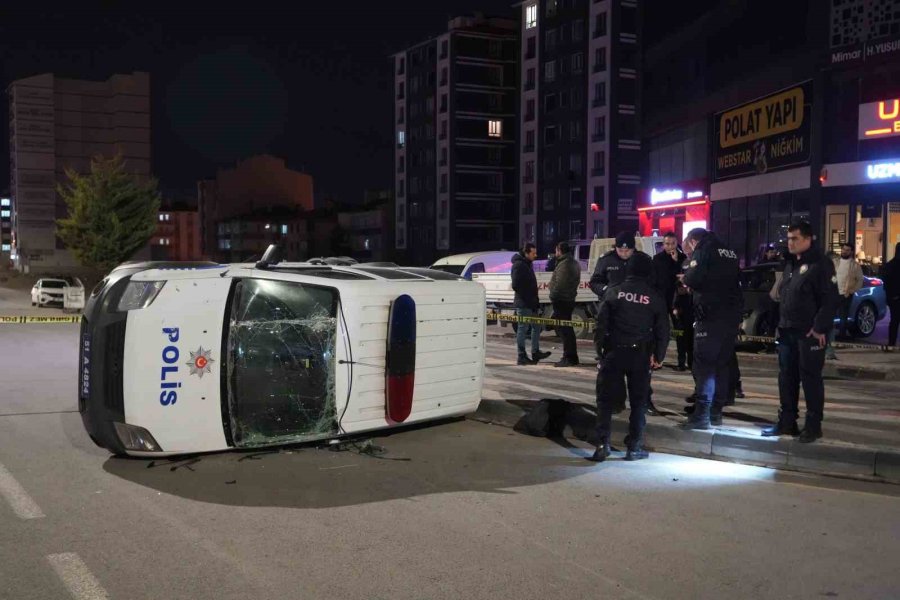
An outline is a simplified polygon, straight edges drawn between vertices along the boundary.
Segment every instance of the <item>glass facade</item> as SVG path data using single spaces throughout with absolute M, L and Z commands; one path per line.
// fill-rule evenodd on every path
M 742 268 L 760 263 L 767 244 L 775 244 L 784 250 L 786 246 L 787 228 L 791 221 L 802 218 L 809 219 L 809 190 L 799 190 L 712 202 L 712 217 L 711 230 L 715 232 L 724 244 L 734 250 L 740 258 Z

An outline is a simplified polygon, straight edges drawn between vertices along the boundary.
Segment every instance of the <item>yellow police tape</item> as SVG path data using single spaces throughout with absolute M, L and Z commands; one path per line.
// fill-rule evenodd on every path
M 557 327 L 570 327 L 585 328 L 589 331 L 596 329 L 594 320 L 586 321 L 564 320 L 539 317 L 527 317 L 510 314 L 506 314 L 488 311 L 486 317 L 488 321 L 499 321 L 531 324 L 550 325 Z M 836 349 L 854 349 L 877 350 L 886 352 L 897 351 L 898 348 L 884 345 L 834 342 L 830 346 Z M 773 343 L 777 341 L 775 337 L 761 336 L 738 335 L 737 340 L 743 342 L 754 342 Z M 671 329 L 671 335 L 674 339 L 684 334 L 683 330 Z
M 0 316 L 0 324 L 40 324 L 63 323 L 80 323 L 82 319 L 81 315 L 59 316 L 33 316 L 20 315 L 16 316 Z

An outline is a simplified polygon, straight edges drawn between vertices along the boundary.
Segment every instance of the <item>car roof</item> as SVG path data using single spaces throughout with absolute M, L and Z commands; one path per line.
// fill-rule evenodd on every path
M 477 252 L 453 255 L 441 258 L 435 261 L 432 266 L 457 265 L 466 265 L 472 260 L 478 258 L 485 258 L 494 255 L 508 256 L 516 253 L 515 251 L 509 250 L 501 250 L 499 251 L 493 251 Z

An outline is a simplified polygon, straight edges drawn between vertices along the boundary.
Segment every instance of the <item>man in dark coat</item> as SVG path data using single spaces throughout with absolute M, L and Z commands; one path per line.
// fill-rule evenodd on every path
M 514 306 L 518 317 L 537 317 L 540 313 L 537 282 L 533 267 L 533 262 L 537 255 L 536 246 L 532 243 L 526 243 L 521 251 L 514 255 L 512 260 L 511 279 L 514 292 Z M 541 325 L 533 323 L 518 323 L 516 337 L 518 354 L 517 365 L 530 365 L 550 356 L 551 352 L 541 352 L 540 347 L 540 341 Z M 530 334 L 532 357 L 528 357 L 525 347 L 526 340 Z

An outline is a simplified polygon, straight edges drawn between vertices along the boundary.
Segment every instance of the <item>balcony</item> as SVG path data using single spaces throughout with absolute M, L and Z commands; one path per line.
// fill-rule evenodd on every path
M 523 182 L 527 184 L 531 184 L 535 182 L 535 178 L 533 174 L 529 174 L 531 175 L 525 175 L 523 178 Z
M 592 106 L 595 107 L 601 107 L 606 106 L 606 98 L 604 97 L 598 97 L 600 98 L 595 98 L 592 102 Z
M 604 176 L 605 174 L 605 168 L 603 167 L 595 167 L 591 169 L 591 175 L 596 177 L 599 176 Z
M 536 82 L 533 80 L 529 80 L 531 81 L 526 81 L 524 88 L 527 91 L 534 90 L 536 86 Z
M 591 136 L 591 141 L 594 142 L 601 142 L 606 140 L 606 136 L 605 133 L 596 133 Z
M 592 70 L 594 74 L 595 73 L 605 72 L 607 69 L 607 64 L 604 62 L 595 62 L 595 63 Z
M 525 153 L 529 153 L 534 152 L 535 148 L 534 144 L 527 144 L 523 146 L 523 152 Z
M 533 121 L 535 118 L 535 114 L 533 113 L 527 113 L 525 116 L 525 121 Z

